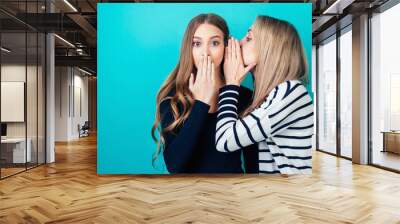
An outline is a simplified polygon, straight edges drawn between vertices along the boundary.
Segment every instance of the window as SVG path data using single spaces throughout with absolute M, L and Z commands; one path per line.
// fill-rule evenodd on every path
M 397 170 L 400 170 L 400 76 L 400 64 L 398 59 L 400 50 L 400 33 L 393 27 L 398 27 L 398 21 L 400 21 L 400 4 L 399 4 L 379 14 L 375 14 L 371 19 L 371 53 L 371 97 L 370 101 L 371 107 L 371 112 L 370 116 L 371 122 L 371 131 L 372 150 L 371 155 L 373 164 Z
M 317 95 L 318 105 L 318 149 L 324 151 L 336 154 L 336 88 L 336 42 L 335 35 L 324 43 L 318 46 L 318 91 Z
M 351 26 L 350 26 L 342 31 L 340 38 L 340 154 L 345 157 L 352 158 L 352 37 Z

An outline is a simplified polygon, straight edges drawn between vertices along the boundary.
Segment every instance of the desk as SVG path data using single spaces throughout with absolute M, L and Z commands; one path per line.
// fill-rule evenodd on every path
M 25 138 L 8 138 L 4 139 L 1 139 L 1 140 L 2 149 L 1 156 L 6 159 L 7 162 L 14 163 L 20 163 L 31 162 L 31 148 L 32 142 L 30 138 L 27 138 L 27 143 L 26 152 L 25 149 Z M 24 160 L 27 158 L 27 161 Z M 5 154 L 4 156 L 2 155 Z M 11 156 L 12 153 L 12 158 Z
M 398 154 L 400 154 L 400 131 L 384 131 L 380 133 L 383 133 L 383 148 L 382 152 L 390 152 Z

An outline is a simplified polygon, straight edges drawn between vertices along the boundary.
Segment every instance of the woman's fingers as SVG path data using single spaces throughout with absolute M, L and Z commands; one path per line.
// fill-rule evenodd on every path
M 203 57 L 202 70 L 201 77 L 203 81 L 206 77 L 205 77 L 207 73 L 206 74 L 207 70 L 207 57 L 209 56 L 205 55 Z
M 230 60 L 231 58 L 231 52 L 232 50 L 231 37 L 228 41 L 228 45 L 227 49 L 228 55 L 227 59 Z
M 196 76 L 197 78 L 201 77 L 201 75 L 203 71 L 203 67 L 204 55 L 202 55 L 200 59 L 198 67 L 197 76 Z
M 225 57 L 224 55 L 225 61 L 227 61 L 229 56 L 228 51 L 228 46 L 226 46 L 225 49 Z
M 234 38 L 232 38 L 232 47 L 233 45 L 232 50 L 233 57 L 236 61 L 238 57 L 237 52 L 236 39 Z
M 204 64 L 206 66 L 208 65 L 204 62 L 207 61 L 207 56 L 205 55 L 201 55 L 201 63 L 199 67 L 200 67 L 199 73 L 198 73 L 196 78 L 200 80 L 204 78 L 204 75 L 203 75 L 205 72 Z
M 207 61 L 207 79 L 210 80 L 211 80 L 211 65 L 212 61 L 210 56 L 208 56 Z
M 211 64 L 211 79 L 212 83 L 215 83 L 216 78 L 215 75 L 215 69 L 213 61 Z
M 240 45 L 238 40 L 235 40 L 236 50 L 236 57 L 240 64 L 243 64 L 242 59 L 241 50 Z
M 232 47 L 232 59 L 236 59 L 237 58 L 236 53 L 236 45 L 235 40 L 232 36 L 232 42 L 231 40 L 232 44 L 231 43 Z

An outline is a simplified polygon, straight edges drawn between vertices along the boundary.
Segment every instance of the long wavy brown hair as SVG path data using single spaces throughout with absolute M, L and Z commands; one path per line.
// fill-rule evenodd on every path
M 164 137 L 165 133 L 174 131 L 173 130 L 177 127 L 183 124 L 188 117 L 192 108 L 194 101 L 193 95 L 189 89 L 189 79 L 191 73 L 196 74 L 197 70 L 194 65 L 194 61 L 192 53 L 192 47 L 193 37 L 198 27 L 202 24 L 207 24 L 214 25 L 222 31 L 224 35 L 224 43 L 226 46 L 229 36 L 229 30 L 226 21 L 221 17 L 215 14 L 210 13 L 208 14 L 201 14 L 193 18 L 189 23 L 184 34 L 181 46 L 179 61 L 161 87 L 156 98 L 156 117 L 151 131 L 152 137 L 157 144 L 157 148 L 152 158 L 152 162 L 153 166 L 165 143 Z M 171 100 L 169 101 L 172 111 L 174 121 L 166 127 L 160 127 L 161 116 L 160 111 L 160 104 L 166 100 Z M 156 135 L 157 131 L 159 134 L 159 140 Z M 174 89 L 172 96 L 168 96 L 173 91 Z
M 258 61 L 254 73 L 254 91 L 253 100 L 249 107 L 243 112 L 242 116 L 246 115 L 262 104 L 262 103 L 270 92 L 278 85 L 288 80 L 298 79 L 305 84 L 308 82 L 306 75 L 307 71 L 307 62 L 301 40 L 295 27 L 288 22 L 267 16 L 257 16 L 257 17 L 252 29 L 254 34 L 256 47 L 258 51 Z

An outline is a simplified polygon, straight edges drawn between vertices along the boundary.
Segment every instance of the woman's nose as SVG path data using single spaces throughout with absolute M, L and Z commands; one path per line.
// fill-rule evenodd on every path
M 201 53 L 205 56 L 210 56 L 210 52 L 208 48 L 204 48 L 206 49 L 203 49 L 203 53 Z

